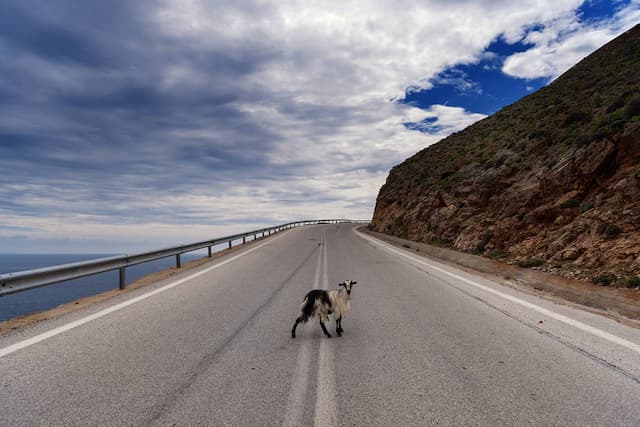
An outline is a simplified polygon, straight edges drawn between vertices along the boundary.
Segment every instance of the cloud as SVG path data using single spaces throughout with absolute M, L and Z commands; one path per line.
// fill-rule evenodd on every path
M 522 40 L 533 45 L 531 49 L 513 55 L 506 59 L 502 68 L 503 72 L 514 77 L 527 79 L 544 78 L 554 79 L 601 46 L 624 32 L 640 22 L 640 1 L 635 0 L 624 6 L 610 19 L 581 21 L 579 15 L 573 12 L 558 17 L 546 23 L 541 28 L 530 32 Z
M 464 71 L 457 69 L 450 69 L 440 73 L 430 81 L 434 85 L 449 85 L 454 87 L 460 93 L 470 92 L 477 94 L 482 94 L 482 89 L 478 83 L 471 80 L 469 78 Z M 483 54 L 483 58 L 492 59 L 495 54 L 491 55 L 487 55 Z M 491 53 L 490 51 L 485 53 Z
M 454 132 L 459 131 L 480 120 L 488 116 L 482 114 L 469 112 L 459 107 L 453 107 L 442 105 L 433 105 L 428 109 L 423 111 L 424 118 L 418 122 L 410 122 L 406 124 L 408 128 L 428 133 L 440 139 Z
M 0 55 L 7 60 L 0 61 L 0 221 L 5 226 L 0 237 L 0 251 L 10 251 L 19 236 L 25 249 L 43 240 L 75 239 L 79 242 L 111 241 L 112 246 L 149 247 L 297 219 L 323 217 L 371 218 L 378 190 L 391 167 L 447 134 L 484 116 L 440 104 L 424 110 L 392 101 L 403 96 L 408 87 L 429 87 L 432 78 L 455 64 L 478 61 L 488 44 L 501 34 L 513 39 L 521 38 L 535 23 L 552 21 L 571 14 L 580 2 L 575 0 L 516 1 L 346 2 L 340 1 L 296 2 L 166 0 L 152 6 L 144 2 L 6 1 L 0 5 Z M 406 128 L 405 123 L 423 123 L 438 127 L 429 135 Z

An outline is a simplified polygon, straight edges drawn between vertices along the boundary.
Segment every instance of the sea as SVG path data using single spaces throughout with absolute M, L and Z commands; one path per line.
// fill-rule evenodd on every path
M 119 284 L 118 270 L 115 270 L 81 278 L 67 281 L 0 297 L 0 321 L 8 320 L 15 317 L 53 308 L 62 304 L 117 288 Z M 0 254 L 0 274 L 14 272 L 111 256 L 115 254 Z M 130 283 L 149 274 L 170 268 L 175 266 L 175 256 L 169 257 L 132 266 L 126 269 L 126 282 Z M 206 256 L 206 250 L 181 255 L 183 265 L 192 260 Z

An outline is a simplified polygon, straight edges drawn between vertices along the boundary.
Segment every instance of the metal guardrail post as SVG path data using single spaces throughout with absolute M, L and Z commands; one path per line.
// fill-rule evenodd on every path
M 246 236 L 243 236 L 243 244 L 246 244 Z
M 212 257 L 212 248 L 210 245 L 208 248 L 208 257 Z
M 119 289 L 124 290 L 126 287 L 126 282 L 125 267 L 121 267 L 120 269 L 119 267 Z
M 232 242 L 231 239 L 228 243 L 228 248 L 232 248 Z
M 176 254 L 176 268 L 181 268 L 181 254 Z

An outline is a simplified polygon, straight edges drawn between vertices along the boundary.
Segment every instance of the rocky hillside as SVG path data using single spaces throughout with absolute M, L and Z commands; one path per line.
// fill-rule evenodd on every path
M 378 196 L 372 226 L 374 230 L 417 241 L 446 246 L 564 275 L 588 280 L 605 285 L 640 286 L 640 24 L 601 48 L 546 87 L 528 96 L 485 119 L 428 147 L 392 169 Z

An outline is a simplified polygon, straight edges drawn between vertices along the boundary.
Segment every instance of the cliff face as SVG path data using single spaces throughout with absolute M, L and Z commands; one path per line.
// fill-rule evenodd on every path
M 640 116 L 640 24 L 601 48 L 546 87 L 501 110 L 497 113 L 423 150 L 392 169 L 378 196 L 372 226 L 374 230 L 418 241 L 446 246 L 527 265 L 533 265 L 568 276 L 592 280 L 604 284 L 640 286 Z

